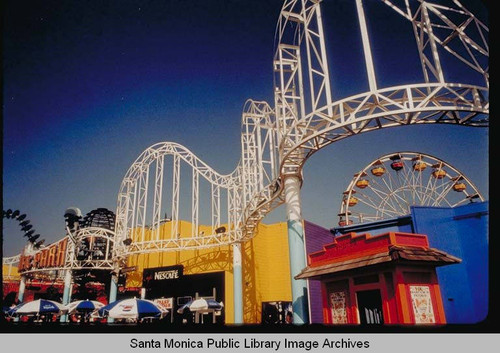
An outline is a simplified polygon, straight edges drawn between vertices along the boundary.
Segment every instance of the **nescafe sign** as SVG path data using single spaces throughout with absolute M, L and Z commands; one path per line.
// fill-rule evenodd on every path
M 159 268 L 155 268 L 145 269 L 143 273 L 143 287 L 147 287 L 151 282 L 166 281 L 175 280 L 180 279 L 183 275 L 183 265 L 175 265 L 177 266 L 172 266 Z
M 176 279 L 179 278 L 179 272 L 178 268 L 173 270 L 162 271 L 156 272 L 154 274 L 154 280 Z

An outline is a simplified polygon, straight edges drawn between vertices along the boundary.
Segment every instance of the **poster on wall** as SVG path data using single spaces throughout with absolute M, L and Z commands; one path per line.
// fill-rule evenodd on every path
M 415 323 L 425 323 L 423 324 L 435 323 L 435 320 L 432 303 L 429 287 L 427 286 L 410 286 L 410 292 L 412 303 L 415 319 Z
M 152 301 L 165 311 L 174 309 L 173 308 L 173 299 L 175 298 L 157 298 Z
M 332 324 L 348 324 L 347 318 L 346 301 L 346 293 L 343 291 L 339 291 L 337 292 L 330 292 L 330 302 L 332 310 Z

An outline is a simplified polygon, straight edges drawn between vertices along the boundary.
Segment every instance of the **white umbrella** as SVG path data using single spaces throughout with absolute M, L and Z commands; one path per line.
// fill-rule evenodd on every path
M 212 299 L 199 298 L 199 299 L 192 300 L 180 307 L 177 311 L 181 315 L 187 308 L 192 312 L 209 312 L 218 311 L 222 310 L 223 306 L 224 306 L 222 302 L 217 302 L 216 300 Z
M 43 299 L 39 299 L 33 301 L 19 304 L 17 307 L 12 309 L 12 313 L 16 315 L 27 315 L 52 314 L 61 314 L 61 312 L 67 310 L 63 304 L 50 300 Z
M 140 319 L 148 317 L 149 318 L 160 318 L 169 311 L 164 310 L 154 302 L 149 300 L 133 298 L 113 302 L 103 307 L 97 311 L 101 317 L 106 316 L 115 319 Z

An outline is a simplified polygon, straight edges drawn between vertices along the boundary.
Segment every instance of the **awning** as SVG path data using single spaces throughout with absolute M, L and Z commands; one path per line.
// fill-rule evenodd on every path
M 298 279 L 318 279 L 323 276 L 334 273 L 338 273 L 359 268 L 364 267 L 387 263 L 402 264 L 400 263 L 427 264 L 435 266 L 440 266 L 462 262 L 459 258 L 455 257 L 444 252 L 433 248 L 417 248 L 405 246 L 393 246 L 388 247 L 388 251 L 344 261 L 340 261 L 318 266 L 309 266 L 302 270 L 298 275 L 293 278 Z

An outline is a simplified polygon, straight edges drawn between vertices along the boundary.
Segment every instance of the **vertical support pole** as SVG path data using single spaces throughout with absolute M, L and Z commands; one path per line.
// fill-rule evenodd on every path
M 21 276 L 19 288 L 18 295 L 18 299 L 19 303 L 22 303 L 24 298 L 24 294 L 26 285 L 26 276 Z
M 212 317 L 213 321 L 212 321 L 215 325 L 216 321 L 216 317 L 215 310 L 213 310 L 212 313 Z M 216 290 L 214 286 L 213 290 L 213 294 L 212 297 L 215 301 L 216 299 Z
M 62 304 L 65 305 L 69 304 L 71 299 L 71 288 L 72 276 L 72 272 L 69 268 L 65 271 L 64 284 L 63 299 Z M 68 316 L 66 313 L 65 315 L 61 315 L 60 320 L 60 322 L 67 322 L 68 320 Z
M 116 301 L 117 297 L 118 285 L 118 274 L 113 272 L 111 276 L 110 290 L 109 299 L 108 303 L 112 303 L 112 302 Z M 114 322 L 114 319 L 108 317 L 108 323 L 110 323 Z
M 212 184 L 211 187 L 211 202 L 212 206 L 211 210 L 212 214 L 212 222 L 211 220 L 212 231 L 213 231 L 220 226 L 220 186 Z
M 199 226 L 198 222 L 199 216 L 199 173 L 195 170 L 193 170 L 192 179 L 192 203 L 191 207 L 192 213 L 192 218 L 191 222 L 192 226 L 192 237 L 199 237 Z
M 233 243 L 232 247 L 233 249 L 233 275 L 234 309 L 234 324 L 243 324 L 243 299 L 242 276 L 242 262 L 241 247 L 241 243 Z
M 26 276 L 22 275 L 24 276 L 21 276 L 18 293 L 18 302 L 21 303 L 23 302 L 25 289 L 26 285 Z M 14 322 L 18 322 L 19 321 L 19 317 L 17 316 L 15 317 L 14 318 Z
M 153 212 L 152 227 L 153 230 L 152 239 L 159 241 L 160 239 L 160 230 L 162 199 L 163 177 L 164 155 L 157 157 L 156 164 L 155 176 L 154 195 Z
M 372 55 L 371 50 L 365 16 L 363 7 L 362 0 L 356 0 L 356 4 L 357 8 L 360 27 L 362 38 L 365 60 L 370 90 L 372 92 L 376 91 L 377 87 Z
M 199 322 L 199 317 L 200 313 L 199 311 L 195 311 L 195 323 L 198 324 Z M 199 295 L 197 291 L 195 294 L 195 299 L 196 301 L 199 297 Z
M 294 279 L 306 266 L 306 258 L 304 232 L 301 214 L 300 185 L 300 180 L 298 176 L 286 176 L 284 182 L 284 187 L 288 228 L 289 253 L 290 259 L 290 270 L 292 290 L 293 324 L 300 324 L 309 323 L 308 302 L 307 281 L 303 279 L 299 280 Z
M 172 214 L 171 219 L 171 239 L 177 239 L 178 232 L 179 228 L 179 203 L 180 181 L 181 183 L 180 174 L 180 159 L 179 155 L 174 155 L 173 162 L 172 187 L 172 199 L 171 210 Z
M 264 173 L 263 154 L 263 150 L 261 134 L 261 119 L 255 119 L 255 128 L 257 139 L 256 145 L 257 150 L 256 159 L 256 168 L 257 178 L 256 183 L 258 182 L 257 186 L 258 190 L 264 190 L 264 182 L 263 177 Z

